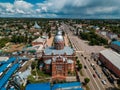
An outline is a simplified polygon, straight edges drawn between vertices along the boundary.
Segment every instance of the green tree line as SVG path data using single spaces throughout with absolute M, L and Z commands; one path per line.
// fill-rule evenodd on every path
M 82 39 L 90 41 L 89 44 L 92 45 L 107 45 L 108 43 L 109 42 L 105 39 L 96 34 L 94 33 L 96 32 L 86 32 L 88 33 L 84 32 L 80 32 L 80 36 Z

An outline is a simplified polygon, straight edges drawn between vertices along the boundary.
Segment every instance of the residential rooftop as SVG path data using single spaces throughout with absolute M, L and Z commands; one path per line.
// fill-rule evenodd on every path
M 114 41 L 111 43 L 119 46 L 120 46 L 120 41 Z
M 45 42 L 46 39 L 44 38 L 39 37 L 39 38 L 36 39 L 32 42 Z

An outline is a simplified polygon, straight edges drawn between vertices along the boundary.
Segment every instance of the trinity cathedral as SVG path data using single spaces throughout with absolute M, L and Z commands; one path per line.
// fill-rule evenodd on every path
M 68 72 L 74 72 L 75 70 L 76 60 L 75 56 L 75 52 L 71 47 L 65 46 L 65 41 L 63 36 L 62 35 L 62 31 L 60 30 L 58 30 L 54 38 L 53 42 L 53 46 L 49 47 L 46 47 L 44 51 L 43 52 L 42 58 L 44 62 L 44 68 L 46 72 L 46 73 L 50 73 L 52 75 L 52 79 L 56 79 L 65 80 L 68 75 Z

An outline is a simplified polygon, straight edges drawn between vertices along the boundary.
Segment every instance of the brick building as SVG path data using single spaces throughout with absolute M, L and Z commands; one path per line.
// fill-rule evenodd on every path
M 43 50 L 43 54 L 42 58 L 44 62 L 44 67 L 46 72 L 51 74 L 52 75 L 52 79 L 56 79 L 65 80 L 68 74 L 68 72 L 73 72 L 75 71 L 75 67 L 76 61 L 75 54 L 74 50 L 70 47 L 66 46 L 63 45 L 65 45 L 64 43 L 64 39 L 62 35 L 62 32 L 59 30 L 54 38 L 54 46 L 50 47 L 46 47 L 44 51 Z
M 117 53 L 111 50 L 107 49 L 106 50 L 100 51 L 99 56 L 100 61 L 104 64 L 105 68 L 106 67 L 111 71 L 117 76 L 120 78 L 120 54 Z
M 47 41 L 47 38 L 42 38 L 40 37 L 38 38 L 33 41 L 32 42 L 32 46 L 39 45 L 43 45 L 44 47 Z

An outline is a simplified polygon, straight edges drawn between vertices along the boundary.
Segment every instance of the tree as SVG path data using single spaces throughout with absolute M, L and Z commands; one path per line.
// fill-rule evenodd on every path
M 82 68 L 82 64 L 80 64 L 82 63 L 78 64 L 78 70 L 81 70 Z
M 51 31 L 51 27 L 48 25 L 46 29 L 46 33 L 49 33 Z
M 76 56 L 76 59 L 78 59 L 78 56 Z
M 51 32 L 50 33 L 49 31 L 48 36 L 50 39 L 52 35 L 51 36 Z
M 33 39 L 31 35 L 29 38 L 28 44 L 29 43 L 31 43 Z
M 112 41 L 117 41 L 117 39 L 113 38 Z
M 41 31 L 40 33 L 41 37 L 43 35 L 43 31 Z
M 85 78 L 84 80 L 85 84 L 88 84 L 90 80 L 89 78 Z
M 80 64 L 80 62 L 81 61 L 77 60 L 77 64 Z
M 9 38 L 4 38 L 0 39 L 0 48 L 4 47 L 6 43 L 10 42 L 9 41 Z
M 65 36 L 65 32 L 63 31 L 62 30 L 62 35 Z
M 35 69 L 36 65 L 36 64 L 35 60 L 33 63 L 32 61 L 31 68 L 34 69 Z

